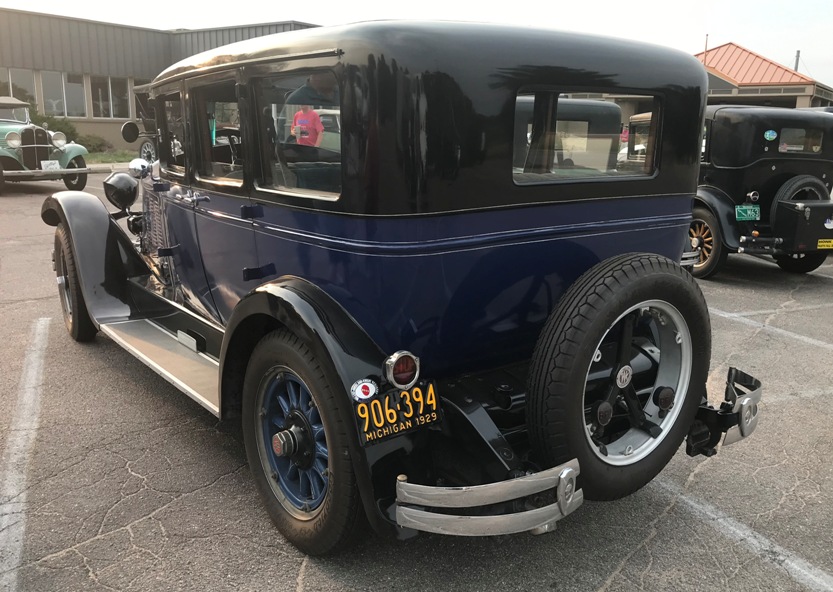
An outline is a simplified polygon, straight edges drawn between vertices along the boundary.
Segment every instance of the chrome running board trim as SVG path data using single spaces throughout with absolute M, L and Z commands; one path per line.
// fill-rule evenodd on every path
M 166 380 L 219 418 L 219 364 L 208 356 L 191 351 L 188 347 L 180 343 L 175 336 L 149 320 L 143 319 L 101 324 L 100 330 Z

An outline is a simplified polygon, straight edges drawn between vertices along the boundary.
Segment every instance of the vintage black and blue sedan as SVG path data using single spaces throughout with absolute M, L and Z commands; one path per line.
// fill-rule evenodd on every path
M 41 217 L 56 229 L 54 258 L 66 326 L 76 341 L 92 341 L 99 332 L 124 347 L 215 415 L 240 424 L 253 477 L 271 517 L 288 541 L 312 555 L 342 550 L 365 518 L 379 532 L 406 538 L 421 531 L 470 536 L 547 531 L 587 499 L 610 500 L 630 494 L 657 476 L 686 439 L 687 453 L 712 455 L 717 446 L 747 437 L 757 424 L 760 382 L 734 368 L 728 375 L 725 401 L 714 409 L 705 396 L 711 344 L 708 309 L 695 280 L 679 264 L 687 238 L 696 186 L 707 77 L 693 57 L 655 46 L 548 30 L 461 23 L 376 22 L 282 34 L 234 44 L 189 58 L 161 73 L 150 85 L 160 159 L 108 177 L 104 187 L 114 211 L 86 192 L 61 192 L 46 199 Z M 650 110 L 644 158 L 621 167 L 617 160 L 624 121 Z M 127 123 L 123 134 L 135 140 L 139 129 Z

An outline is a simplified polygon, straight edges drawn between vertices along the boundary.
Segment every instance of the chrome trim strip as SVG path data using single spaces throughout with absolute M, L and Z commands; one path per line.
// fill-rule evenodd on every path
M 172 335 L 160 327 L 149 321 L 126 321 L 122 323 L 100 324 L 100 330 L 115 342 L 158 374 L 167 381 L 216 416 L 220 416 L 219 408 L 202 395 L 160 365 L 142 351 L 123 338 L 113 327 L 126 323 L 144 322 L 160 331 L 164 332 L 172 342 L 178 343 Z M 197 354 L 201 359 L 216 365 L 219 370 L 219 365 L 209 357 Z
M 433 533 L 463 536 L 485 536 L 526 532 L 540 534 L 551 531 L 557 521 L 570 514 L 583 503 L 583 491 L 577 488 L 578 461 L 574 459 L 559 466 L 537 473 L 501 482 L 475 486 L 459 487 L 434 487 L 407 483 L 407 477 L 401 474 L 397 479 L 396 521 L 399 526 Z M 435 512 L 423 507 L 451 508 L 474 508 L 517 499 L 551 489 L 555 490 L 556 502 L 546 506 L 518 512 L 495 515 L 457 515 Z

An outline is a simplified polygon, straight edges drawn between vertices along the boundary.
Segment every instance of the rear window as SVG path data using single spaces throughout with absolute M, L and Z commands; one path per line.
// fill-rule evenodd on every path
M 513 159 L 513 180 L 519 185 L 611 177 L 651 175 L 654 171 L 654 149 L 656 145 L 658 108 L 654 96 L 633 96 L 605 99 L 576 99 L 567 94 L 550 91 L 520 92 L 516 99 L 515 135 Z M 641 111 L 637 125 L 630 125 L 629 119 L 637 108 Z

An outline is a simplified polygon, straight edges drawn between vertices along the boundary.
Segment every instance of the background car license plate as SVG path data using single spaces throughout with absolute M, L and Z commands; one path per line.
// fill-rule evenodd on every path
M 382 393 L 371 399 L 357 402 L 354 406 L 362 445 L 372 444 L 437 421 L 442 417 L 438 398 L 433 383 L 422 383 L 407 390 L 392 390 Z
M 41 170 L 60 170 L 60 165 L 59 161 L 55 160 L 42 160 L 41 163 Z
M 760 204 L 746 204 L 744 205 L 735 205 L 736 219 L 738 221 L 756 221 L 760 220 Z

